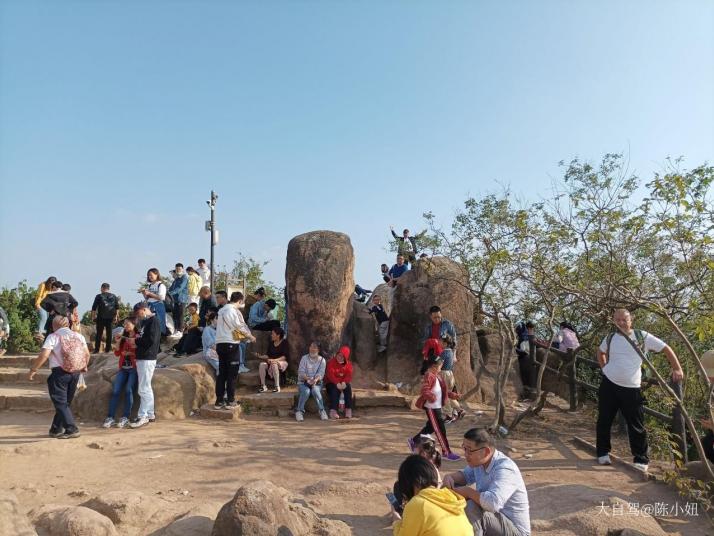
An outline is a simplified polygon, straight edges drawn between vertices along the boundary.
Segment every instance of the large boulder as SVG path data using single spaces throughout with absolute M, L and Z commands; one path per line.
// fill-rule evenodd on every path
M 300 500 L 292 497 L 286 489 L 276 486 L 267 480 L 250 482 L 239 488 L 234 497 L 221 508 L 213 527 L 212 536 L 274 536 L 278 535 L 303 536 L 351 536 L 351 530 L 345 523 L 320 517 L 311 509 L 303 505 Z
M 81 505 L 95 511 L 110 519 L 114 525 L 126 532 L 127 527 L 143 526 L 162 509 L 166 502 L 136 491 L 116 491 L 102 494 L 91 499 Z
M 37 532 L 34 530 L 27 517 L 21 510 L 16 496 L 8 491 L 0 491 L 0 536 L 37 536 Z
M 111 520 L 105 516 L 91 509 L 81 506 L 68 506 L 49 504 L 33 510 L 29 514 L 35 526 L 38 536 L 118 536 L 119 534 Z
M 450 320 L 455 326 L 457 333 L 456 363 L 454 370 L 456 384 L 461 392 L 465 392 L 475 387 L 477 382 L 471 364 L 471 338 L 473 317 L 474 299 L 468 289 L 468 276 L 461 265 L 444 257 L 435 257 L 414 262 L 411 269 L 399 278 L 394 294 L 390 322 L 389 344 L 387 354 L 387 378 L 389 383 L 402 383 L 414 387 L 420 382 L 419 371 L 422 360 L 421 349 L 424 330 L 430 322 L 429 309 L 432 305 L 438 305 L 442 311 L 443 318 Z
M 202 503 L 190 509 L 180 517 L 161 529 L 151 534 L 151 536 L 206 536 L 210 535 L 214 525 L 214 521 L 222 505 L 214 503 Z
M 314 231 L 297 236 L 288 243 L 286 270 L 286 280 L 288 304 L 287 308 L 291 365 L 296 368 L 302 355 L 306 354 L 311 340 L 321 341 L 325 353 L 334 353 L 344 340 L 345 332 L 351 311 L 351 302 L 354 291 L 354 258 L 353 249 L 349 238 L 346 234 L 329 231 Z

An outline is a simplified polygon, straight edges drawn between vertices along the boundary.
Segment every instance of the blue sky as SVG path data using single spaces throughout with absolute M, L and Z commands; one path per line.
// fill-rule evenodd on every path
M 714 161 L 714 2 L 595 2 L 253 1 L 3 1 L 0 6 L 0 285 L 11 285 L 26 277 L 33 285 L 51 274 L 71 283 L 84 310 L 105 279 L 126 300 L 136 301 L 135 286 L 151 265 L 166 271 L 177 261 L 192 265 L 199 256 L 208 257 L 208 236 L 203 228 L 210 189 L 218 191 L 219 264 L 230 264 L 238 252 L 268 262 L 267 278 L 282 285 L 286 246 L 291 237 L 310 230 L 330 229 L 349 233 L 356 253 L 356 280 L 367 288 L 379 283 L 379 263 L 392 261 L 385 251 L 390 226 L 422 229 L 422 213 L 430 210 L 446 221 L 467 196 L 498 191 L 503 183 L 524 199 L 546 196 L 559 161 L 577 157 L 598 161 L 605 152 L 629 152 L 632 169 L 644 177 L 662 169 L 666 157 L 684 155 L 688 166 Z

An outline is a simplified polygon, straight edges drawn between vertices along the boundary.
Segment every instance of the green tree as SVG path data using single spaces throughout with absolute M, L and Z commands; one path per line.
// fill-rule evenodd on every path
M 36 289 L 30 287 L 24 279 L 14 288 L 3 287 L 0 293 L 0 306 L 6 311 L 10 325 L 10 336 L 8 340 L 8 349 L 9 353 L 28 352 L 34 352 L 39 350 L 39 344 L 33 337 L 39 316 L 34 307 Z

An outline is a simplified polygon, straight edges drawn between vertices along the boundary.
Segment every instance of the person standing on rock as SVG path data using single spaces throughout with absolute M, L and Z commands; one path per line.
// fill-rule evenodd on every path
M 443 480 L 443 486 L 452 490 L 468 500 L 466 514 L 472 523 L 476 534 L 486 536 L 529 536 L 531 532 L 528 493 L 520 471 L 516 463 L 496 448 L 493 438 L 484 428 L 472 428 L 465 433 L 462 446 L 468 466 L 460 471 L 446 475 Z
M 125 428 L 129 423 L 129 418 L 133 403 L 133 390 L 137 383 L 136 338 L 136 318 L 130 317 L 124 320 L 122 334 L 118 336 L 118 345 L 115 354 L 119 359 L 118 364 L 119 369 L 112 382 L 112 393 L 109 405 L 108 414 L 102 426 L 107 429 L 115 425 L 115 417 L 120 395 L 124 391 L 124 409 L 123 416 L 117 424 L 117 428 Z
M 129 424 L 131 428 L 138 428 L 156 420 L 155 416 L 154 397 L 152 382 L 158 354 L 160 350 L 161 326 L 158 315 L 152 312 L 150 304 L 144 301 L 136 304 L 133 309 L 136 316 L 141 322 L 136 340 L 136 357 L 138 384 L 138 393 L 140 397 L 140 404 L 137 418 Z
M 316 341 L 312 341 L 309 347 L 309 353 L 302 357 L 298 369 L 298 386 L 299 396 L 297 408 L 295 415 L 296 421 L 301 422 L 304 420 L 305 405 L 311 395 L 315 398 L 318 408 L 321 420 L 328 420 L 328 416 L 324 408 L 321 390 L 326 368 L 326 363 L 321 354 L 321 345 Z
M 379 353 L 386 351 L 387 347 L 387 341 L 389 330 L 389 318 L 381 302 L 381 295 L 374 295 L 372 298 L 372 305 L 368 310 L 370 314 L 373 314 L 376 321 L 379 339 L 379 344 L 377 350 Z
M 345 418 L 352 418 L 352 391 L 351 384 L 353 369 L 349 359 L 351 352 L 349 346 L 342 346 L 335 355 L 326 365 L 325 379 L 330 408 L 329 417 L 332 419 L 339 419 L 339 415 L 338 410 L 342 396 L 345 409 Z
M 199 303 L 200 291 L 203 285 L 202 280 L 200 276 L 192 266 L 186 268 L 188 284 L 189 303 Z
M 633 329 L 631 314 L 627 309 L 619 308 L 614 311 L 613 322 L 619 329 L 603 339 L 598 352 L 598 360 L 603 374 L 598 393 L 598 416 L 596 428 L 596 440 L 597 460 L 600 465 L 611 465 L 609 454 L 611 447 L 610 439 L 612 422 L 619 410 L 627 423 L 629 441 L 635 467 L 647 472 L 649 460 L 647 436 L 644 419 L 644 399 L 641 392 L 642 360 L 630 343 L 620 332 L 620 329 L 645 355 L 647 351 L 663 352 L 667 358 L 672 369 L 672 380 L 676 383 L 683 381 L 684 374 L 675 353 L 665 342 L 646 332 Z
M 401 254 L 396 257 L 396 264 L 392 266 L 388 273 L 390 277 L 390 284 L 395 285 L 399 277 L 401 277 L 405 272 L 409 270 L 409 266 L 405 262 L 405 257 Z
M 266 354 L 257 356 L 263 361 L 259 365 L 259 374 L 261 385 L 258 392 L 263 393 L 268 391 L 266 383 L 266 375 L 268 375 L 273 379 L 275 387 L 273 388 L 273 392 L 280 392 L 280 374 L 287 370 L 289 358 L 289 346 L 285 336 L 285 332 L 281 327 L 277 326 L 270 333 L 271 341 L 268 346 Z
M 452 452 L 448 442 L 442 408 L 448 398 L 458 398 L 459 394 L 448 391 L 444 380 L 439 374 L 443 364 L 443 357 L 432 349 L 422 364 L 421 372 L 423 376 L 421 393 L 416 402 L 416 407 L 425 411 L 427 418 L 426 424 L 413 438 L 409 438 L 408 442 L 411 452 L 414 452 L 415 445 L 420 435 L 428 435 L 434 433 L 442 449 L 444 457 L 451 462 L 459 460 L 460 456 Z
M 40 306 L 47 294 L 52 291 L 52 284 L 58 279 L 51 275 L 47 280 L 39 284 L 35 296 L 34 306 L 37 311 L 39 316 L 36 333 L 36 338 L 44 339 L 46 332 L 46 327 L 48 319 L 48 312 Z
M 140 291 L 149 305 L 151 311 L 158 318 L 160 329 L 162 335 L 166 334 L 166 309 L 164 301 L 166 297 L 167 291 L 166 285 L 162 282 L 159 270 L 156 268 L 150 268 L 147 272 L 147 287 Z
M 8 317 L 4 309 L 0 306 L 0 357 L 6 353 L 6 345 L 10 335 L 10 325 Z
M 49 432 L 50 437 L 62 439 L 69 439 L 79 437 L 80 433 L 73 416 L 70 407 L 75 394 L 80 373 L 86 370 L 90 356 L 86 342 L 83 336 L 69 329 L 69 320 L 65 315 L 56 314 L 53 319 L 52 331 L 45 340 L 38 356 L 34 359 L 29 372 L 28 379 L 32 381 L 40 367 L 49 359 L 49 365 L 51 373 L 47 380 L 49 394 L 56 411 Z
M 211 271 L 207 265 L 205 259 L 202 258 L 197 260 L 198 267 L 197 271 L 202 281 L 202 286 L 208 286 L 210 289 L 211 283 Z
M 254 342 L 255 338 L 251 333 L 242 316 L 240 309 L 243 299 L 243 293 L 235 291 L 231 294 L 229 303 L 219 310 L 216 335 L 216 349 L 219 359 L 219 371 L 216 381 L 216 396 L 215 409 L 234 408 L 238 405 L 235 399 L 235 387 L 240 365 L 240 343 L 246 340 Z
M 110 283 L 102 283 L 99 294 L 96 295 L 91 310 L 92 319 L 96 324 L 96 329 L 94 353 L 99 353 L 101 346 L 101 342 L 102 334 L 105 333 L 105 353 L 111 350 L 113 323 L 117 321 L 118 313 L 118 301 L 117 296 L 110 292 Z
M 397 241 L 398 253 L 402 255 L 407 259 L 409 263 L 413 263 L 416 259 L 417 249 L 417 240 L 422 238 L 425 234 L 426 230 L 414 237 L 410 236 L 410 231 L 404 228 L 402 236 L 398 236 L 395 232 L 393 226 L 390 226 L 390 230 L 393 237 Z
M 188 285 L 188 278 L 184 271 L 184 267 L 182 263 L 175 264 L 175 277 L 168 291 L 173 300 L 173 305 L 172 316 L 175 330 L 174 335 L 180 338 L 183 334 L 184 326 L 184 315 L 185 309 L 189 302 Z
M 435 305 L 430 308 L 430 318 L 431 322 L 427 325 L 424 331 L 423 338 L 425 342 L 429 339 L 437 339 L 442 347 L 441 355 L 445 361 L 441 370 L 441 376 L 444 378 L 448 392 L 452 392 L 455 387 L 455 381 L 453 370 L 455 364 L 457 360 L 455 354 L 457 343 L 457 336 L 455 326 L 448 320 L 443 318 L 441 310 L 439 306 Z M 461 419 L 465 416 L 465 412 L 461 407 L 458 401 L 449 399 L 444 408 L 447 414 L 446 421 L 448 423 Z

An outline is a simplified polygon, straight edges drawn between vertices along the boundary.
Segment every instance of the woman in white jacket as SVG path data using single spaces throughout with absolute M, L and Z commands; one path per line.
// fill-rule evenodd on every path
M 216 328 L 216 349 L 219 359 L 219 369 L 216 381 L 216 396 L 215 409 L 232 408 L 237 406 L 235 399 L 235 387 L 239 369 L 239 341 L 244 340 L 255 341 L 239 309 L 245 296 L 240 292 L 233 292 L 230 297 L 229 303 L 225 305 L 219 310 Z

